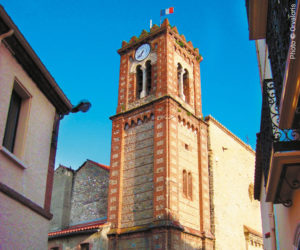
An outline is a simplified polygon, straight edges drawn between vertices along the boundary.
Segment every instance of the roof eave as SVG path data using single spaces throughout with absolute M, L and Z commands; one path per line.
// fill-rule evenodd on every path
M 59 114 L 68 114 L 72 108 L 72 104 L 71 103 L 56 82 L 44 65 L 31 47 L 22 34 L 18 28 L 6 12 L 4 8 L 0 4 L 0 21 L 2 24 L 0 27 L 0 32 L 5 33 L 11 30 L 14 31 L 13 35 L 5 39 L 5 44 L 14 52 L 14 56 L 24 69 L 50 101 L 56 108 Z M 8 30 L 3 30 L 5 25 Z M 23 55 L 19 51 L 27 53 Z M 42 79 L 41 81 L 37 81 L 37 79 Z M 28 69 L 33 69 L 32 71 Z

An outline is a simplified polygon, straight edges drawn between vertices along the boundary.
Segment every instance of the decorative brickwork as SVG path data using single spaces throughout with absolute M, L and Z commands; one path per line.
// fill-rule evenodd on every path
M 199 249 L 211 243 L 210 221 L 207 137 L 207 125 L 202 119 L 199 63 L 201 56 L 196 48 L 194 49 L 191 42 L 186 42 L 185 37 L 179 35 L 176 27 L 171 27 L 166 19 L 161 27 L 154 26 L 149 33 L 144 30 L 139 38 L 133 36 L 129 43 L 123 42 L 122 47 L 118 52 L 121 56 L 119 90 L 117 113 L 112 119 L 111 167 L 108 206 L 108 220 L 111 224 L 111 229 L 108 235 L 110 239 L 109 249 Z M 151 50 L 147 58 L 142 61 L 135 60 L 135 52 L 141 45 L 146 43 L 150 44 Z M 182 188 L 182 172 L 185 168 L 188 172 L 189 186 L 187 195 L 183 195 Z M 140 91 L 146 80 L 148 85 L 147 93 Z M 151 75 L 145 73 L 145 65 L 151 65 Z
M 124 163 L 123 176 L 124 180 L 121 227 L 124 228 L 146 224 L 152 222 L 153 218 L 153 159 L 154 161 L 153 152 L 153 128 L 154 124 L 153 120 L 146 119 L 142 121 L 139 118 L 137 124 L 133 124 L 125 130 L 124 147 L 124 153 L 127 157 L 124 157 Z M 113 210 L 113 205 L 109 208 Z

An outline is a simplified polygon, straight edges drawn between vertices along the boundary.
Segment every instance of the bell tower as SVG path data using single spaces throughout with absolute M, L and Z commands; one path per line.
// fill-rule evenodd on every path
M 183 35 L 179 35 L 176 27 L 171 27 L 166 18 L 161 27 L 154 25 L 149 32 L 143 30 L 139 37 L 133 36 L 128 43 L 123 40 L 122 47 L 117 51 L 121 55 L 117 114 L 111 117 L 112 125 L 111 164 L 108 207 L 108 220 L 111 224 L 111 228 L 108 234 L 109 240 L 109 249 L 176 249 L 199 248 L 212 249 L 212 241 L 211 230 L 207 141 L 207 124 L 202 120 L 200 77 L 200 62 L 202 58 L 198 50 L 194 48 L 191 42 L 187 42 Z

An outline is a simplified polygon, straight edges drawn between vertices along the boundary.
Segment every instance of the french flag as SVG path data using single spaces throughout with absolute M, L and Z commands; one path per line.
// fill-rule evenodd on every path
M 174 7 L 172 7 L 165 9 L 161 10 L 161 14 L 160 12 L 161 16 L 162 16 L 174 13 Z

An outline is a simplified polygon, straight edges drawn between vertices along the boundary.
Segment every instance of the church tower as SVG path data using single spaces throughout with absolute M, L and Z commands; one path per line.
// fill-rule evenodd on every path
M 129 43 L 123 41 L 122 48 L 117 51 L 121 55 L 117 114 L 111 117 L 112 124 L 111 165 L 109 187 L 108 212 L 108 220 L 111 224 L 111 228 L 108 234 L 110 249 L 212 249 L 209 185 L 207 141 L 207 124 L 202 120 L 200 77 L 200 63 L 202 59 L 198 49 L 194 48 L 191 42 L 187 42 L 184 36 L 179 34 L 176 27 L 171 27 L 166 18 L 161 27 L 154 25 L 149 32 L 144 30 L 139 37 L 132 37 Z

